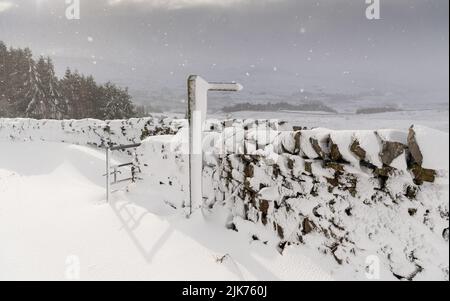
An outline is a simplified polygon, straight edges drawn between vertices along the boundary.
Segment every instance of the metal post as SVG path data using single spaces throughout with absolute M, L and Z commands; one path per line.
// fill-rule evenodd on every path
M 110 184 L 111 186 L 110 179 L 110 149 L 108 146 L 106 149 L 106 200 L 109 204 L 110 190 Z
M 193 210 L 201 206 L 203 198 L 202 191 L 202 172 L 203 168 L 202 147 L 202 135 L 204 123 L 206 119 L 207 109 L 207 95 L 208 91 L 238 91 L 242 90 L 242 85 L 235 83 L 209 83 L 199 76 L 195 75 L 191 75 L 188 79 L 188 109 L 189 131 L 189 176 L 190 198 L 190 214 L 192 214 Z

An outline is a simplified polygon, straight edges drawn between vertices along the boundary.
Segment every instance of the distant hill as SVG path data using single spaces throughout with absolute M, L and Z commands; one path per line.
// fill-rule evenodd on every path
M 319 102 L 315 102 L 298 104 L 293 104 L 285 102 L 274 103 L 258 104 L 247 103 L 242 103 L 224 107 L 222 110 L 224 113 L 228 113 L 244 111 L 256 111 L 265 112 L 288 111 L 316 111 L 334 113 L 338 112 L 332 108 L 325 105 Z
M 356 113 L 357 114 L 375 114 L 391 112 L 396 112 L 401 111 L 401 109 L 394 107 L 372 107 L 370 108 L 362 108 L 357 110 Z

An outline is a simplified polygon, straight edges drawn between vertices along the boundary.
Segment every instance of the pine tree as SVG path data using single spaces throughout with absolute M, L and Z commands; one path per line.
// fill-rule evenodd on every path
M 61 101 L 62 98 L 59 89 L 59 83 L 57 78 L 55 74 L 54 67 L 52 61 L 48 56 L 46 59 L 40 57 L 36 65 L 36 69 L 39 76 L 41 82 L 41 86 L 44 93 L 44 101 L 46 110 L 43 117 L 49 119 L 62 119 L 65 114 L 66 108 L 65 110 L 64 102 Z
M 69 69 L 67 69 L 64 77 L 61 81 L 61 89 L 63 101 L 67 107 L 67 117 L 77 119 L 84 118 L 83 113 L 82 95 L 81 94 L 82 77 L 77 72 L 73 72 Z
M 10 110 L 10 114 L 14 117 L 24 117 L 26 114 L 26 110 L 33 96 L 32 90 L 36 80 L 32 73 L 34 69 L 34 63 L 32 60 L 31 50 L 27 49 L 12 49 L 11 47 L 9 56 L 10 60 L 10 70 L 8 75 L 9 81 L 6 92 Z
M 7 65 L 9 53 L 5 44 L 1 41 L 0 42 L 0 117 L 7 117 L 9 116 L 7 91 L 8 84 L 8 79 L 7 72 L 8 74 Z
M 48 110 L 45 98 L 45 93 L 43 89 L 41 80 L 37 71 L 36 65 L 32 57 L 31 51 L 26 53 L 28 68 L 28 72 L 26 75 L 25 85 L 26 87 L 26 96 L 27 106 L 25 112 L 26 117 L 37 118 L 45 118 Z
M 71 69 L 67 68 L 64 76 L 60 81 L 60 89 L 62 100 L 62 104 L 64 104 L 65 108 L 64 114 L 63 118 L 70 118 L 71 112 L 72 112 L 71 103 L 73 87 L 72 86 L 72 74 Z
M 83 116 L 90 118 L 97 118 L 101 117 L 99 108 L 101 108 L 101 104 L 99 100 L 101 97 L 99 87 L 92 76 L 86 77 L 82 76 L 81 81 L 81 89 L 80 93 L 83 110 Z
M 117 87 L 113 84 L 109 82 L 103 86 L 103 104 L 104 102 L 103 117 L 105 119 L 120 119 L 129 118 L 135 115 L 134 107 L 131 100 L 131 96 L 129 94 L 127 89 L 124 90 Z
M 25 61 L 24 51 L 20 49 L 16 49 L 10 48 L 7 53 L 7 57 L 5 65 L 5 72 L 6 84 L 2 93 L 5 97 L 8 117 L 13 117 L 20 116 L 20 105 L 17 100 L 24 97 L 24 79 L 23 77 L 25 73 L 26 68 L 24 63 Z

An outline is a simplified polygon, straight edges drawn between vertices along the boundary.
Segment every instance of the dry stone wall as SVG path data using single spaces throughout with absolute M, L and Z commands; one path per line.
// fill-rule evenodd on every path
M 83 145 L 89 145 L 97 147 L 101 147 L 124 144 L 131 144 L 138 143 L 150 136 L 163 135 L 173 135 L 177 133 L 178 129 L 185 125 L 185 121 L 170 118 L 163 116 L 153 116 L 144 118 L 136 118 L 125 120 L 117 120 L 105 121 L 93 119 L 71 120 L 47 120 L 25 119 L 10 119 L 0 118 L 0 139 L 4 140 L 27 141 L 38 141 L 61 142 Z
M 366 268 L 365 257 L 375 254 L 381 258 L 385 272 L 399 279 L 419 279 L 432 271 L 444 279 L 448 279 L 448 134 L 421 127 L 412 127 L 407 131 L 386 130 L 372 131 L 335 131 L 324 129 L 289 131 L 280 131 L 272 124 L 266 124 L 262 127 L 247 122 L 235 122 L 231 127 L 214 126 L 222 132 L 207 134 L 205 151 L 204 190 L 207 206 L 213 207 L 219 204 L 231 209 L 234 219 L 229 228 L 239 230 L 240 220 L 249 221 L 275 232 L 279 239 L 280 253 L 288 244 L 300 244 L 316 249 L 322 254 L 331 256 L 339 265 L 351 264 L 362 271 Z

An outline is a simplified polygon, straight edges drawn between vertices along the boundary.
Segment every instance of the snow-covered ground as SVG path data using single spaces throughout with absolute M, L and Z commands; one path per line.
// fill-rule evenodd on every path
M 105 181 L 102 175 L 105 171 L 105 152 L 90 147 L 54 142 L 32 141 L 22 142 L 18 141 L 0 140 L 0 280 L 194 280 L 316 280 L 367 279 L 363 271 L 356 272 L 352 265 L 343 266 L 308 245 L 286 245 L 281 256 L 277 247 L 279 240 L 276 233 L 264 231 L 250 222 L 240 221 L 238 232 L 225 228 L 229 212 L 217 205 L 212 212 L 199 211 L 187 219 L 182 211 L 173 209 L 173 203 L 178 204 L 185 192 L 168 184 L 179 171 L 172 160 L 154 160 L 152 165 L 154 177 L 144 177 L 143 181 L 114 193 L 110 204 L 105 203 Z M 292 125 L 338 129 L 367 129 L 394 128 L 405 130 L 412 124 L 419 124 L 449 132 L 448 111 L 423 111 L 419 112 L 402 112 L 368 115 L 341 115 L 298 113 L 272 113 L 244 112 L 231 116 L 236 117 L 286 120 Z M 439 241 L 439 245 L 429 247 L 439 250 L 439 254 L 448 252 L 448 243 Z M 439 186 L 445 188 L 438 193 L 448 197 L 448 175 Z M 381 273 L 381 279 L 396 280 L 391 273 Z M 258 233 L 259 240 L 255 240 L 250 233 Z M 432 279 L 433 270 L 424 274 Z M 161 135 L 157 140 L 172 139 Z M 388 215 L 392 220 L 399 217 Z
M 130 194 L 123 191 L 116 193 L 110 205 L 104 202 L 105 192 L 103 175 L 105 164 L 103 152 L 88 147 L 48 142 L 2 142 L 0 148 L 0 280 L 60 280 L 76 278 L 79 263 L 79 279 L 84 280 L 270 280 L 332 280 L 332 276 L 297 248 L 287 248 L 282 257 L 277 251 L 276 247 L 252 240 L 250 236 L 227 229 L 223 226 L 225 217 L 222 212 L 217 212 L 205 219 L 200 211 L 189 219 L 163 202 L 171 196 L 161 189 L 161 185 L 152 182 L 132 188 Z

